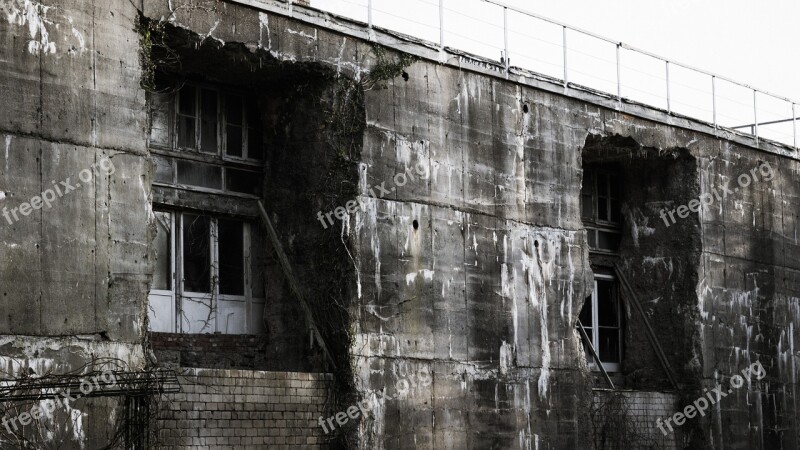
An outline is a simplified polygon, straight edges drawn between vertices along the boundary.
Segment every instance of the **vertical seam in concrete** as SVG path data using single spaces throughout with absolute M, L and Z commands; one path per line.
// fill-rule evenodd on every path
M 91 31 L 92 45 L 91 56 L 92 54 L 92 76 L 93 80 L 92 105 L 92 145 L 97 146 L 97 81 L 96 70 L 97 62 L 96 57 L 97 53 L 95 40 L 96 16 L 96 9 L 95 0 L 92 0 L 92 27 Z M 97 280 L 97 249 L 93 252 L 94 274 L 95 278 L 94 287 L 93 315 L 94 329 L 101 330 L 104 328 L 99 326 L 97 310 L 98 302 L 98 282 L 102 280 Z M 97 245 L 98 239 L 97 231 L 98 187 L 97 175 L 95 171 L 94 181 L 95 199 L 94 204 L 95 208 L 94 221 L 94 232 L 95 246 Z M 95 164 L 97 157 L 97 149 L 93 149 Z
M 43 136 L 43 109 L 44 105 L 43 92 L 43 60 L 41 52 L 38 54 L 39 62 L 39 109 L 38 114 L 39 130 L 38 134 Z M 44 220 L 44 212 L 42 211 L 40 215 L 39 240 L 39 261 L 40 279 L 44 280 L 43 254 Z M 44 333 L 43 326 L 43 310 L 44 294 L 43 289 L 44 283 L 39 289 L 38 310 L 39 308 L 38 327 L 39 331 Z M 44 174 L 43 171 L 43 144 L 40 140 L 37 145 L 38 149 L 38 166 L 40 178 L 40 187 L 43 187 Z

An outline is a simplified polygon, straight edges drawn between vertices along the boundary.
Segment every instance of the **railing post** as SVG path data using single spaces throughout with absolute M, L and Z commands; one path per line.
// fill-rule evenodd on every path
M 716 76 L 712 75 L 712 111 L 714 128 L 717 129 L 717 115 L 716 92 Z
M 567 88 L 568 86 L 568 79 L 567 58 L 568 54 L 567 45 L 567 27 L 563 25 L 562 29 L 563 33 L 563 68 L 564 72 L 563 77 L 564 87 Z
M 373 0 L 368 0 L 367 9 L 368 7 L 368 27 L 371 29 L 373 26 L 373 10 L 372 3 L 373 5 Z
M 756 143 L 757 145 L 759 142 L 759 132 L 758 125 L 757 102 L 757 90 L 753 90 L 754 113 L 754 132 Z
M 445 35 L 444 28 L 444 0 L 439 0 L 439 16 L 440 38 L 440 48 L 444 48 Z
M 617 77 L 617 93 L 619 105 L 621 108 L 621 82 L 620 71 L 621 73 L 620 66 L 621 68 L 620 59 L 620 51 L 621 43 L 616 43 L 616 55 Z
M 792 115 L 793 121 L 792 119 L 793 127 L 793 145 L 796 152 L 797 150 L 797 129 L 796 122 L 797 120 L 795 107 L 795 103 L 792 103 Z
M 504 37 L 505 67 L 507 72 L 509 71 L 510 65 L 509 45 L 508 20 L 508 7 L 503 7 L 504 17 Z
M 667 108 L 668 114 L 671 114 L 671 106 L 670 85 L 670 71 L 669 69 L 670 65 L 669 61 L 665 61 L 666 65 L 666 94 Z

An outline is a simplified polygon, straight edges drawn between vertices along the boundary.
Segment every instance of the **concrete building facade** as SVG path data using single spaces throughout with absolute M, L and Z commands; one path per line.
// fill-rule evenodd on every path
M 678 448 L 798 448 L 794 318 L 800 318 L 797 247 L 800 177 L 797 150 L 573 86 L 324 13 L 312 7 L 273 0 L 140 0 L 111 2 L 2 0 L 0 82 L 6 101 L 0 119 L 6 153 L 0 167 L 2 294 L 0 361 L 6 383 L 1 448 L 416 448 L 447 449 Z M 34 393 L 69 388 L 76 392 L 100 372 L 113 374 L 115 383 L 94 382 L 94 393 L 50 409 Z M 181 393 L 164 392 L 171 379 L 161 369 L 175 370 Z

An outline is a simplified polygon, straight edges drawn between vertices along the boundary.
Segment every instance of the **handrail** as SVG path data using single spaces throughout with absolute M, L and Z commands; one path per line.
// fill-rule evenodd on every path
M 757 146 L 764 136 L 798 151 L 797 117 L 794 111 L 800 101 L 706 70 L 668 58 L 582 28 L 576 27 L 506 3 L 502 0 L 479 0 L 503 9 L 502 25 L 497 25 L 503 29 L 502 41 L 490 45 L 501 50 L 499 63 L 505 70 L 508 77 L 512 74 L 510 53 L 514 53 L 513 42 L 510 36 L 511 30 L 509 23 L 509 13 L 515 13 L 563 28 L 562 37 L 547 42 L 564 47 L 562 61 L 546 61 L 555 66 L 563 66 L 563 75 L 546 75 L 561 82 L 565 91 L 571 88 L 583 88 L 577 84 L 571 84 L 581 71 L 567 64 L 568 50 L 579 51 L 568 47 L 568 32 L 575 32 L 614 46 L 617 57 L 608 57 L 609 64 L 616 65 L 616 76 L 609 74 L 609 78 L 616 78 L 616 90 L 590 85 L 584 87 L 594 90 L 604 91 L 617 101 L 616 109 L 622 110 L 624 99 L 656 108 L 663 108 L 662 102 L 666 101 L 666 113 L 670 115 L 679 114 L 683 117 L 709 122 L 715 130 L 723 129 L 727 131 L 752 136 Z M 648 91 L 645 101 L 639 94 L 631 93 L 638 78 L 628 84 L 622 84 L 622 78 L 627 79 L 628 70 L 636 70 L 621 63 L 626 51 L 652 58 L 665 66 L 659 82 L 653 82 L 652 87 L 665 82 L 656 92 Z M 752 98 L 750 105 L 736 106 L 720 101 L 725 99 L 718 88 L 719 81 L 730 84 L 733 88 L 751 92 Z M 445 8 L 445 2 L 454 0 L 417 0 L 438 8 L 438 47 L 444 51 L 446 45 L 445 12 L 455 10 Z M 687 86 L 674 79 L 675 75 L 670 73 L 670 66 L 675 66 L 694 74 L 709 78 L 708 85 L 697 85 Z M 672 98 L 678 91 L 679 86 L 698 89 L 711 96 L 711 104 L 705 104 L 706 100 L 700 101 L 698 97 L 692 98 L 691 104 L 684 104 Z M 366 22 L 369 29 L 375 28 L 373 13 L 391 14 L 375 7 L 376 0 L 365 0 L 366 5 L 359 5 L 358 8 L 366 8 Z M 759 96 L 782 102 L 781 111 L 771 111 L 763 106 L 759 107 Z M 753 126 L 745 127 L 730 122 L 745 122 L 752 119 Z M 417 24 L 410 12 L 406 16 L 398 18 Z M 769 125 L 779 126 L 791 121 L 792 127 L 764 128 Z M 521 67 L 536 73 L 536 67 Z M 451 30 L 454 37 L 465 35 Z M 355 18 L 356 13 L 346 13 L 348 17 Z M 313 4 L 312 9 L 326 9 Z M 408 30 L 394 30 L 408 33 Z M 521 53 L 525 57 L 534 57 Z M 789 118 L 790 105 L 792 113 Z M 719 117 L 725 119 L 720 123 Z M 348 3 L 353 1 L 341 0 Z

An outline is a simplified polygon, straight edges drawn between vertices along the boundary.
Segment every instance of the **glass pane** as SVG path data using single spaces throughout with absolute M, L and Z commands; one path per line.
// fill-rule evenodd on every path
M 175 98 L 167 94 L 151 93 L 149 98 L 150 102 L 151 117 L 150 134 L 150 144 L 159 146 L 170 147 L 170 101 Z
M 251 283 L 251 289 L 253 298 L 265 298 L 265 273 L 267 261 L 266 247 L 266 243 L 264 239 L 263 228 L 255 223 L 250 226 L 251 249 L 250 250 L 250 268 L 252 276 Z
M 242 106 L 243 108 L 241 97 L 232 95 L 228 95 L 226 98 L 226 124 L 242 125 Z
M 226 174 L 226 189 L 230 191 L 256 195 L 260 195 L 262 190 L 263 177 L 257 172 L 238 170 L 228 168 Z
M 607 197 L 598 197 L 597 203 L 598 211 L 598 220 L 607 221 L 609 220 L 608 207 Z
M 194 117 L 180 116 L 178 118 L 178 144 L 179 148 L 189 148 L 193 149 L 196 148 L 196 136 L 195 131 L 196 121 Z
M 602 362 L 607 362 L 620 363 L 620 334 L 619 329 L 613 328 L 599 328 L 599 357 Z
M 592 229 L 587 229 L 588 244 L 590 248 L 597 248 L 597 245 L 596 230 Z
M 610 203 L 611 203 L 610 216 L 610 221 L 619 223 L 621 216 L 621 209 L 620 202 L 616 200 L 612 199 Z
M 224 219 L 219 219 L 218 223 L 219 227 L 218 247 L 219 257 L 219 280 L 220 294 L 235 295 L 244 295 L 244 263 L 243 240 L 243 223 L 240 221 Z
M 172 164 L 172 160 L 170 159 L 155 155 L 152 155 L 152 159 L 154 163 L 155 167 L 155 174 L 154 179 L 156 182 L 167 183 L 175 183 L 173 178 L 174 172 Z
M 597 182 L 597 192 L 599 196 L 608 197 L 608 188 L 607 184 L 608 182 L 608 178 L 607 174 L 601 173 L 596 174 Z
M 260 127 L 248 127 L 248 158 L 250 159 L 263 160 L 263 135 Z
M 579 319 L 582 325 L 587 328 L 587 333 L 591 339 L 591 331 L 588 331 L 593 325 L 592 316 L 592 297 L 590 296 L 585 298 L 585 302 L 579 315 Z
M 156 225 L 156 234 L 153 244 L 155 248 L 155 265 L 151 289 L 162 290 L 172 290 L 171 281 L 172 281 L 171 270 L 171 215 L 167 212 L 155 211 Z
M 206 217 L 189 214 L 183 214 L 183 269 L 184 291 L 210 293 L 210 220 Z
M 226 154 L 232 156 L 241 157 L 243 148 L 242 137 L 242 129 L 240 126 L 228 125 L 226 132 Z
M 179 113 L 185 115 L 192 116 L 196 116 L 196 91 L 195 87 L 189 85 L 185 85 L 179 92 Z
M 217 92 L 212 90 L 202 89 L 202 96 L 201 121 L 201 151 L 209 153 L 218 153 L 217 129 L 218 121 Z
M 597 280 L 597 298 L 598 318 L 599 326 L 610 326 L 614 327 L 618 326 L 618 316 L 619 310 L 616 296 L 614 292 L 614 285 L 612 281 L 604 280 Z
M 213 165 L 199 163 L 183 160 L 177 160 L 178 183 L 181 184 L 204 187 L 215 189 L 222 189 L 221 168 Z
M 611 186 L 610 196 L 613 198 L 620 198 L 620 185 L 619 181 L 616 176 L 610 180 L 610 188 Z
M 617 251 L 619 244 L 620 235 L 616 233 L 607 232 L 598 230 L 598 239 L 599 241 L 596 248 L 604 250 L 613 251 Z

